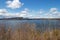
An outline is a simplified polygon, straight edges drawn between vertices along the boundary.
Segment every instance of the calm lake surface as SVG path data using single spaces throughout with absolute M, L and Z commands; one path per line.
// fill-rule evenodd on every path
M 46 28 L 54 29 L 58 29 L 56 28 L 60 29 L 60 20 L 0 20 L 0 26 L 3 25 L 7 27 L 17 27 L 17 24 L 19 24 L 23 23 L 21 24 L 26 23 L 35 23 L 36 24 L 36 28 L 39 29 L 48 29 Z

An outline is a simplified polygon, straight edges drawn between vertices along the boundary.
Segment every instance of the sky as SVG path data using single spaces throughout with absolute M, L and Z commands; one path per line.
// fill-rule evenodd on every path
M 60 18 L 60 0 L 0 0 L 0 18 L 4 18 L 15 17 L 24 17 L 27 18 L 25 17 L 30 18 Z

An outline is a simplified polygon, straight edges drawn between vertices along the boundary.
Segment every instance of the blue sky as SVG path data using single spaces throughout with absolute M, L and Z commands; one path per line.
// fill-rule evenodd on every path
M 23 17 L 36 18 L 59 18 L 60 16 L 60 0 L 0 0 L 0 18 L 5 17 Z

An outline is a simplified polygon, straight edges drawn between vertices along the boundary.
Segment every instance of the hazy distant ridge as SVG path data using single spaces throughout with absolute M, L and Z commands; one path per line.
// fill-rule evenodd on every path
M 60 18 L 28 18 L 18 17 L 14 17 L 12 18 L 0 18 L 0 20 L 60 20 Z

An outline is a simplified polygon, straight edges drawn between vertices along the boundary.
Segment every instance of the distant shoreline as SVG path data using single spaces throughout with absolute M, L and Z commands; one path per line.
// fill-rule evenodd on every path
M 27 18 L 21 18 L 23 19 L 19 18 L 4 18 L 0 19 L 1 20 L 60 20 L 60 18 L 29 18 L 31 19 Z

